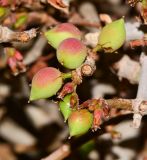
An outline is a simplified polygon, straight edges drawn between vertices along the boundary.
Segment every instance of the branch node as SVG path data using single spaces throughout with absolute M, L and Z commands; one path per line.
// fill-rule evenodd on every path
M 141 123 L 142 115 L 140 111 L 140 108 L 141 104 L 143 101 L 144 100 L 138 98 L 134 100 L 132 100 L 132 106 L 134 114 L 133 117 L 133 122 L 132 126 L 135 128 L 139 128 Z

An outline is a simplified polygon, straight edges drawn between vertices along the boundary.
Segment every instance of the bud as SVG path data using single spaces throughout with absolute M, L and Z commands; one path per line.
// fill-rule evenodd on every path
M 68 94 L 73 92 L 75 87 L 75 84 L 73 82 L 69 82 L 65 84 L 60 92 L 58 96 L 58 98 L 63 99 L 64 96 Z
M 60 63 L 65 67 L 70 69 L 74 69 L 80 66 L 84 61 L 86 57 L 87 53 L 87 49 L 85 45 L 79 40 L 74 38 L 69 38 L 67 39 L 62 42 L 61 43 L 57 49 L 57 58 Z
M 48 42 L 52 47 L 57 48 L 62 41 L 68 38 L 75 38 L 80 40 L 81 38 L 81 33 L 78 28 L 73 25 L 74 24 L 68 23 L 62 23 L 51 29 L 46 32 L 45 33 L 46 39 L 47 37 Z
M 101 109 L 96 109 L 95 111 L 94 109 L 94 114 L 93 127 L 92 127 L 95 132 L 99 127 L 100 129 L 100 126 L 102 122 L 103 114 L 103 110 Z
M 98 51 L 104 50 L 104 52 L 109 53 L 113 52 L 120 48 L 123 44 L 125 42 L 126 34 L 124 20 L 123 18 L 121 19 L 120 19 L 106 25 L 102 30 L 98 38 L 98 43 L 95 49 L 93 50 Z
M 5 51 L 5 55 L 7 55 L 7 63 L 11 70 L 13 74 L 14 75 L 16 76 L 17 75 L 21 72 L 25 72 L 26 71 L 26 67 L 24 63 L 23 62 L 23 57 L 21 53 L 17 50 L 14 48 L 10 47 L 6 47 L 4 53 Z
M 59 106 L 60 110 L 64 117 L 65 121 L 66 121 L 71 113 L 72 108 L 71 110 L 70 105 L 71 94 L 69 94 L 65 96 L 62 102 L 61 100 L 59 103 Z
M 48 98 L 56 94 L 61 87 L 62 85 L 62 79 L 61 72 L 55 68 L 51 67 L 46 67 L 38 71 L 35 75 L 32 80 L 32 84 L 30 97 L 30 101 L 44 98 Z
M 69 127 L 70 136 L 73 136 L 85 134 L 91 127 L 93 122 L 93 116 L 88 110 L 84 109 L 81 110 L 73 111 L 70 115 L 68 119 L 68 123 Z

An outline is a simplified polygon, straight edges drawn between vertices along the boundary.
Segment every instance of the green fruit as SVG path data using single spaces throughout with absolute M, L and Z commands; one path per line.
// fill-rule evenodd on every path
M 32 80 L 32 84 L 30 97 L 30 101 L 44 98 L 48 98 L 56 94 L 61 87 L 62 85 L 62 81 L 61 72 L 55 68 L 51 67 L 46 67 L 38 71 L 35 75 Z
M 45 32 L 45 35 L 48 41 L 48 42 L 52 47 L 57 48 L 62 41 L 68 38 L 75 38 L 80 40 L 81 38 L 81 33 L 77 27 L 70 23 L 63 23 L 61 24 L 60 24 L 53 28 Z
M 57 49 L 57 58 L 60 63 L 65 67 L 70 69 L 74 69 L 80 66 L 84 61 L 87 55 L 87 49 L 85 45 L 79 40 L 74 38 L 69 38 L 65 40 L 61 42 L 61 43 Z
M 75 136 L 84 134 L 91 128 L 93 121 L 93 116 L 88 110 L 84 109 L 81 110 L 73 111 L 70 115 L 68 119 L 68 123 L 69 127 L 70 136 Z
M 69 94 L 65 96 L 62 102 L 61 100 L 59 103 L 60 110 L 64 117 L 65 121 L 66 121 L 71 113 L 72 109 L 70 107 L 70 99 L 72 94 Z
M 126 37 L 126 33 L 125 28 L 124 20 L 123 18 L 118 20 L 117 20 L 111 23 L 106 25 L 102 30 L 98 38 L 98 43 L 95 49 L 93 50 L 98 51 L 104 50 L 106 53 L 110 53 L 115 51 L 121 47 L 125 41 Z

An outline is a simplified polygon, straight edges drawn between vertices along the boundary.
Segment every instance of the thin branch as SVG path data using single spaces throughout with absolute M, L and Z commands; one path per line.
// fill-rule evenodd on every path
M 147 40 L 143 39 L 139 39 L 141 40 L 133 40 L 129 42 L 131 48 L 133 48 L 141 46 L 147 46 Z
M 147 100 L 147 81 L 146 83 L 147 71 L 146 73 L 147 69 L 147 56 L 143 54 L 140 59 L 142 65 L 141 70 L 140 78 L 138 87 L 137 96 L 136 100 L 134 100 L 132 105 L 134 113 L 133 120 L 133 125 L 135 128 L 139 128 L 139 127 L 141 123 L 142 116 L 145 114 L 140 111 L 140 106 L 142 102 L 143 101 Z
M 68 156 L 69 156 L 70 152 L 71 154 L 70 146 L 67 144 L 65 144 L 63 145 L 50 155 L 48 157 L 41 159 L 44 160 L 59 160 L 63 159 Z
M 37 29 L 33 29 L 35 28 L 25 31 L 19 32 L 15 32 L 6 27 L 0 25 L 0 43 L 11 42 L 27 42 L 33 38 L 37 36 Z

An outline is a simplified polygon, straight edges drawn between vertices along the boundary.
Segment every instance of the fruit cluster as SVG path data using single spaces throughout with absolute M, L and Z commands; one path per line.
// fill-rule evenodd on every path
M 94 130 L 98 129 L 101 122 L 109 113 L 109 108 L 103 99 L 94 100 L 96 99 L 89 100 L 80 105 L 79 106 L 79 101 L 78 96 L 76 93 L 76 88 L 77 84 L 74 80 L 72 72 L 66 73 L 61 73 L 58 69 L 51 67 L 47 67 L 42 69 L 36 73 L 32 80 L 32 84 L 30 97 L 30 101 L 44 98 L 48 98 L 56 94 L 61 88 L 66 78 L 71 78 L 73 82 L 69 82 L 64 85 L 62 89 L 58 95 L 58 98 L 62 99 L 59 103 L 60 110 L 64 117 L 65 121 L 68 120 L 69 129 L 70 133 L 70 136 L 74 136 L 83 134 L 87 132 L 91 127 Z M 88 52 L 87 47 L 83 44 L 82 39 L 82 35 L 78 28 L 72 24 L 68 23 L 62 23 L 47 31 L 44 34 L 47 39 L 49 44 L 56 49 L 56 56 L 60 64 L 69 69 L 73 70 L 78 68 L 83 65 L 85 60 L 88 56 Z M 102 29 L 98 39 L 98 45 L 93 49 L 95 55 L 97 51 L 103 51 L 107 53 L 111 53 L 114 52 L 122 46 L 125 40 L 125 31 L 124 20 L 120 19 L 113 22 L 107 25 Z

